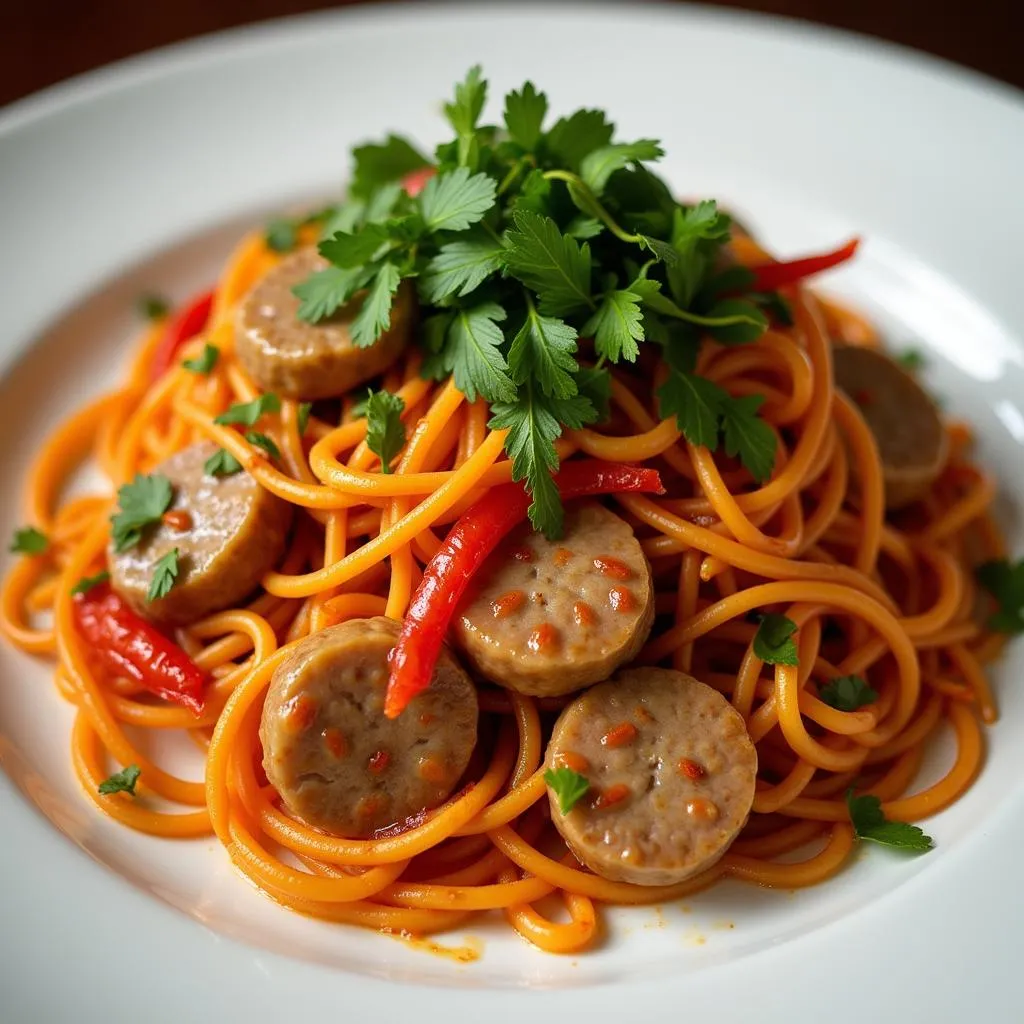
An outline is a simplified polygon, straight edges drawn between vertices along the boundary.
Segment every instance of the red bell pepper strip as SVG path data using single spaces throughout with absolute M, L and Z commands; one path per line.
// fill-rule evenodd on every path
M 499 541 L 526 517 L 530 498 L 521 484 L 507 484 L 492 489 L 463 514 L 450 531 L 444 543 L 425 568 L 421 582 L 413 596 L 396 645 L 390 656 L 390 673 L 384 708 L 386 717 L 395 718 L 429 683 L 448 627 L 456 607 L 469 582 Z M 592 460 L 567 462 L 555 478 L 562 499 L 621 492 L 665 493 L 657 470 Z
M 177 352 L 186 342 L 200 333 L 208 322 L 215 292 L 210 291 L 199 295 L 174 315 L 154 353 L 151 368 L 151 379 L 155 381 L 167 371 L 173 362 Z
M 406 193 L 412 198 L 416 197 L 423 189 L 428 181 L 437 174 L 437 169 L 432 166 L 427 166 L 408 173 L 401 180 L 401 184 Z
M 120 596 L 107 584 L 100 584 L 74 597 L 73 612 L 78 630 L 88 643 L 92 654 L 110 672 L 133 680 L 158 697 L 176 703 L 199 715 L 204 709 L 203 674 L 183 650 L 127 607 Z
M 837 266 L 853 257 L 859 245 L 859 238 L 854 238 L 834 251 L 788 261 L 763 264 L 750 267 L 755 277 L 751 290 L 760 292 L 773 291 L 781 287 L 793 284 L 805 278 Z

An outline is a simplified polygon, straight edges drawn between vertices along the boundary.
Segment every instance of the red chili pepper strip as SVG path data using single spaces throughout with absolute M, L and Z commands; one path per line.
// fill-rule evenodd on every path
M 180 705 L 199 715 L 204 709 L 203 674 L 183 650 L 127 607 L 119 595 L 106 584 L 101 584 L 74 598 L 73 609 L 77 627 L 104 668 L 113 673 L 133 680 L 157 696 Z
M 417 196 L 423 189 L 428 181 L 437 174 L 437 168 L 432 166 L 427 166 L 408 173 L 401 180 L 401 184 L 406 193 L 413 198 Z
M 530 498 L 521 484 L 507 484 L 492 489 L 455 523 L 442 546 L 427 565 L 407 612 L 398 641 L 390 656 L 390 674 L 384 709 L 386 717 L 396 718 L 414 697 L 428 686 L 447 630 L 458 603 L 469 582 L 499 541 L 526 517 Z M 582 460 L 565 464 L 555 478 L 562 499 L 621 492 L 665 493 L 657 470 L 592 460 Z
M 772 291 L 784 286 L 790 285 L 805 278 L 840 265 L 853 257 L 860 243 L 859 238 L 853 238 L 843 246 L 831 252 L 811 256 L 788 261 L 765 264 L 749 267 L 756 278 L 750 290 L 757 291 Z
M 208 322 L 214 296 L 213 290 L 198 296 L 174 315 L 153 355 L 151 374 L 153 380 L 157 379 L 167 371 L 173 362 L 177 352 L 186 342 L 200 333 Z

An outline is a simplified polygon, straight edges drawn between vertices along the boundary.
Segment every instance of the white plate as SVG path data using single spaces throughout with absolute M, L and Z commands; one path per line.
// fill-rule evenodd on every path
M 798 251 L 859 232 L 868 239 L 861 260 L 829 285 L 860 298 L 887 323 L 895 340 L 928 347 L 933 386 L 979 426 L 982 458 L 999 473 L 1008 509 L 1024 507 L 1024 348 L 1018 241 L 1024 234 L 1018 175 L 1024 162 L 1024 110 L 1018 93 L 946 65 L 889 47 L 790 24 L 669 7 L 548 7 L 375 8 L 272 25 L 200 41 L 101 71 L 14 106 L 0 117 L 0 357 L 9 370 L 0 387 L 4 500 L 0 537 L 22 519 L 15 495 L 33 448 L 52 421 L 114 378 L 132 329 L 131 300 L 147 287 L 181 298 L 213 276 L 233 237 L 265 209 L 339 186 L 353 142 L 395 128 L 430 144 L 442 134 L 438 103 L 471 63 L 483 61 L 495 97 L 529 76 L 548 92 L 556 111 L 587 105 L 608 108 L 625 137 L 660 136 L 669 154 L 662 168 L 680 192 L 716 195 L 741 210 L 779 251 Z M 485 956 L 461 967 L 373 934 L 309 922 L 278 909 L 241 882 L 213 841 L 179 844 L 137 836 L 100 817 L 77 791 L 67 759 L 69 712 L 50 687 L 47 666 L 0 648 L 0 817 L 0 911 L 3 1017 L 12 1021 L 287 1019 L 329 1013 L 350 1021 L 489 1020 L 757 1019 L 761 1021 L 1012 1018 L 1018 943 L 1024 938 L 1018 852 L 1024 844 L 1024 695 L 1019 684 L 1024 648 L 1017 646 L 997 676 L 1004 720 L 992 731 L 989 764 L 969 796 L 928 825 L 940 847 L 916 861 L 867 850 L 835 882 L 793 895 L 730 884 L 679 906 L 614 915 L 611 940 L 597 953 L 570 959 L 541 955 L 499 927 L 473 927 Z M 1019 548 L 1023 530 L 1012 514 L 1007 521 Z

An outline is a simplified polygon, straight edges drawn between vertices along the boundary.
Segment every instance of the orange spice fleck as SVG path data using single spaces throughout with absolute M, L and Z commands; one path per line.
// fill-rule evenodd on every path
M 491 604 L 492 615 L 496 618 L 503 618 L 515 612 L 522 606 L 526 599 L 525 593 L 521 590 L 512 590 L 496 598 Z
M 633 574 L 629 566 L 619 559 L 609 556 L 598 556 L 593 559 L 593 566 L 604 575 L 619 580 L 626 580 L 631 578 Z
M 370 758 L 368 764 L 369 771 L 376 775 L 382 774 L 389 766 L 391 759 L 390 755 L 387 751 L 381 750 L 377 750 Z
M 649 723 L 654 721 L 654 718 L 645 706 L 639 703 L 634 710 L 634 716 L 644 723 Z
M 636 601 L 633 594 L 628 588 L 619 586 L 610 588 L 608 597 L 610 606 L 615 611 L 623 613 L 628 613 L 634 611 L 636 607 Z
M 581 774 L 586 773 L 591 768 L 590 763 L 587 758 L 580 754 L 570 751 L 562 751 L 557 756 L 558 766 L 564 767 Z
M 632 794 L 629 786 L 619 783 L 609 787 L 598 795 L 593 803 L 593 807 L 598 810 L 609 808 L 627 799 Z
M 697 781 L 704 779 L 707 773 L 704 767 L 697 762 L 683 756 L 678 763 L 679 771 L 690 780 Z
M 162 522 L 169 527 L 177 531 L 182 532 L 186 531 L 192 528 L 193 524 L 193 519 L 189 512 L 183 509 L 173 509 L 164 513 L 162 517 Z
M 440 784 L 445 782 L 447 778 L 447 773 L 444 764 L 436 758 L 431 756 L 420 757 L 417 768 L 420 778 L 428 782 L 435 784 Z
M 378 816 L 384 810 L 385 804 L 385 797 L 379 793 L 374 793 L 360 799 L 356 807 L 356 812 L 359 817 L 364 819 Z
M 622 747 L 630 744 L 636 739 L 638 732 L 636 726 L 628 722 L 622 722 L 608 730 L 601 738 L 602 745 L 613 749 Z
M 699 798 L 687 802 L 686 809 L 688 814 L 692 817 L 702 819 L 711 822 L 717 820 L 719 813 L 717 806 L 712 802 Z
M 317 714 L 317 703 L 304 694 L 300 694 L 287 703 L 286 722 L 290 730 L 294 732 L 303 732 L 311 726 Z
M 328 750 L 334 758 L 339 759 L 343 758 L 348 754 L 349 748 L 346 738 L 340 730 L 334 727 L 330 727 L 324 730 L 323 735 L 324 743 Z
M 583 601 L 576 601 L 573 605 L 573 615 L 576 625 L 582 627 L 593 625 L 596 620 L 595 613 L 589 604 Z
M 527 641 L 528 648 L 535 653 L 539 653 L 544 650 L 550 647 L 557 642 L 559 635 L 557 629 L 549 623 L 543 623 L 532 631 Z
M 570 562 L 573 556 L 573 552 L 568 549 L 560 546 L 553 554 L 553 560 L 555 565 L 562 568 Z

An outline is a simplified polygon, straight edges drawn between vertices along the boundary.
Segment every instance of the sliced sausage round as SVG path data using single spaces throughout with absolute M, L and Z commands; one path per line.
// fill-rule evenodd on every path
M 887 508 L 900 508 L 924 496 L 943 469 L 948 456 L 948 438 L 935 403 L 913 377 L 890 358 L 877 350 L 854 346 L 836 346 L 833 351 L 835 382 L 858 407 L 875 438 L 883 467 Z
M 338 396 L 386 370 L 400 354 L 410 338 L 414 319 L 414 293 L 407 283 L 400 287 L 391 310 L 391 326 L 372 346 L 360 348 L 353 343 L 348 326 L 360 307 L 358 298 L 324 321 L 314 324 L 297 318 L 300 301 L 292 291 L 293 287 L 329 264 L 313 249 L 304 249 L 290 255 L 258 282 L 238 306 L 235 327 L 236 351 L 245 370 L 262 389 L 295 399 L 312 400 Z
M 108 546 L 108 561 L 112 585 L 139 614 L 164 625 L 183 625 L 240 602 L 254 590 L 265 573 L 277 564 L 284 552 L 292 515 L 291 505 L 263 488 L 244 470 L 228 476 L 209 476 L 203 465 L 219 449 L 212 442 L 201 442 L 183 449 L 152 469 L 152 474 L 167 476 L 173 488 L 172 503 L 162 522 L 147 528 L 139 544 L 121 553 Z M 174 549 L 178 550 L 178 577 L 167 595 L 150 602 L 147 597 L 157 562 Z
M 612 880 L 647 885 L 674 884 L 700 872 L 720 859 L 747 820 L 754 796 L 757 756 L 742 718 L 719 692 L 684 673 L 660 668 L 634 668 L 588 690 L 564 709 L 555 725 L 545 758 L 548 769 L 568 768 L 586 777 L 590 788 L 569 812 L 563 815 L 555 791 L 548 789 L 553 822 L 577 858 L 595 873 Z
M 608 677 L 616 668 L 634 658 L 650 634 L 655 608 L 650 566 L 629 524 L 597 503 L 584 503 L 566 509 L 564 537 L 556 542 L 532 532 L 527 524 L 511 533 L 489 557 L 473 581 L 454 618 L 454 638 L 474 670 L 495 683 L 524 694 L 550 696 L 566 694 Z
M 399 635 L 399 623 L 379 617 L 350 621 L 322 630 L 301 641 L 273 675 L 263 711 L 260 730 L 266 775 L 290 811 L 308 823 L 340 836 L 367 837 L 439 805 L 450 795 L 465 770 L 476 742 L 478 706 L 473 682 L 446 649 L 442 651 L 428 688 L 416 696 L 401 715 L 392 720 L 384 716 L 383 705 L 389 670 L 388 657 Z

